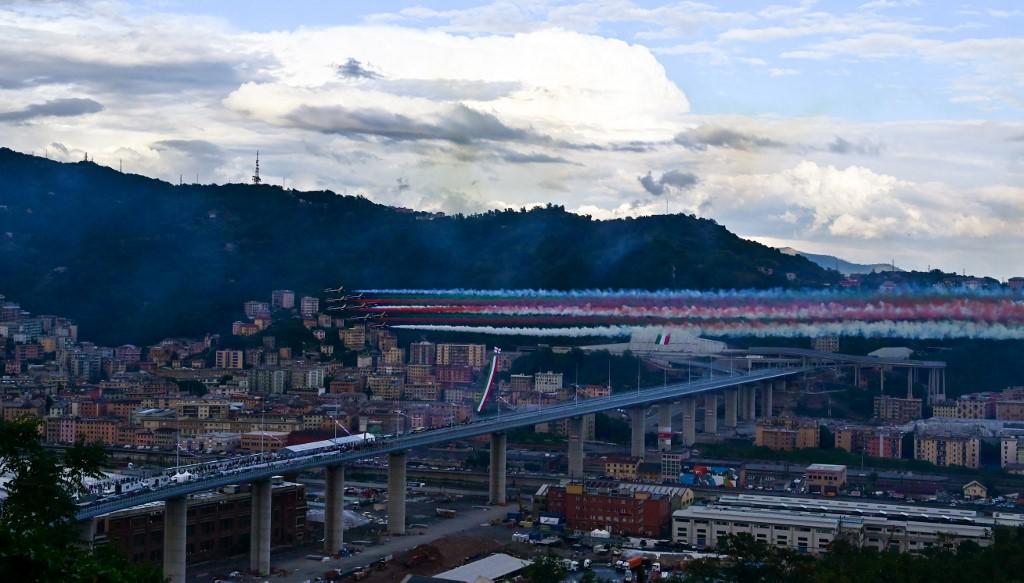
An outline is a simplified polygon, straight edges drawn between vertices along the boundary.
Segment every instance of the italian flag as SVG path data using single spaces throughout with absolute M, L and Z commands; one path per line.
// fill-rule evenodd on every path
M 659 334 L 656 339 L 656 345 L 660 345 L 665 346 L 669 344 L 670 339 L 671 335 L 669 334 Z
M 497 370 L 497 360 L 500 349 L 495 347 L 490 369 L 487 375 L 484 390 L 476 410 L 478 414 L 482 412 L 486 406 L 493 392 L 493 388 Z

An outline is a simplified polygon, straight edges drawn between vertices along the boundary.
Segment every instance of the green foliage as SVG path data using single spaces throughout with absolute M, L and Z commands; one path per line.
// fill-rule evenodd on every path
M 201 397 L 207 394 L 208 392 L 206 385 L 199 381 L 193 380 L 186 380 L 172 379 L 176 384 L 181 393 Z
M 77 526 L 73 519 L 76 509 L 74 495 L 86 491 L 82 481 L 87 477 L 99 477 L 101 465 L 106 458 L 101 446 L 78 443 L 66 449 L 62 463 L 53 452 L 41 446 L 37 420 L 20 420 L 11 422 L 0 421 L 0 471 L 10 473 L 11 479 L 6 485 L 8 496 L 0 507 L 0 581 L 32 581 L 105 582 L 116 583 L 161 581 L 160 575 L 150 567 L 134 565 L 110 548 L 91 552 L 78 545 Z
M 409 212 L 373 203 L 364 198 L 333 193 L 288 191 L 269 185 L 177 186 L 88 163 L 64 164 L 0 148 L 0 203 L 10 210 L 0 216 L 0 230 L 18 234 L 0 241 L 0 273 L 4 274 L 4 292 L 35 312 L 67 314 L 100 343 L 148 343 L 167 336 L 203 334 L 217 321 L 224 327 L 240 316 L 244 300 L 267 297 L 274 286 L 312 292 L 340 283 L 352 289 L 374 287 L 446 288 L 450 287 L 523 288 L 753 288 L 817 286 L 839 278 L 808 261 L 738 237 L 713 221 L 683 214 L 601 221 L 568 212 L 560 206 L 490 212 L 466 217 Z
M 616 443 L 622 445 L 628 445 L 631 440 L 631 429 L 629 423 L 620 418 L 614 417 L 606 413 L 597 413 L 595 417 L 595 436 L 598 440 Z
M 563 579 L 567 575 L 567 571 L 561 559 L 554 556 L 541 556 L 533 559 L 533 561 L 520 572 L 528 583 L 562 583 Z
M 485 469 L 489 468 L 490 460 L 490 456 L 489 452 L 481 449 L 476 449 L 468 456 L 464 463 L 465 466 L 469 469 L 485 470 Z

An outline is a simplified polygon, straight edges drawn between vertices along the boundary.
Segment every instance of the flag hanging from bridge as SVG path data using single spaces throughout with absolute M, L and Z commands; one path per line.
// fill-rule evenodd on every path
M 660 345 L 664 346 L 668 345 L 672 334 L 658 334 L 655 341 L 656 345 Z
M 495 347 L 490 368 L 486 376 L 486 380 L 482 396 L 476 410 L 477 413 L 481 413 L 485 408 L 492 394 L 498 366 L 497 362 L 498 356 L 501 352 L 500 348 Z

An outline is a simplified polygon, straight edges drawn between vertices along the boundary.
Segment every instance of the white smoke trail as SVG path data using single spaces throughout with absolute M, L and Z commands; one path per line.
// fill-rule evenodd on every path
M 995 324 L 971 322 L 906 322 L 884 321 L 879 322 L 847 321 L 826 323 L 762 324 L 729 323 L 718 326 L 605 326 L 542 328 L 499 326 L 445 325 L 396 325 L 392 328 L 415 330 L 543 337 L 627 336 L 638 330 L 649 328 L 657 328 L 690 335 L 729 337 L 755 337 L 764 338 L 775 337 L 802 338 L 832 335 L 841 336 L 857 336 L 873 338 L 899 338 L 929 340 L 956 339 L 1019 340 L 1024 338 L 1024 328 Z

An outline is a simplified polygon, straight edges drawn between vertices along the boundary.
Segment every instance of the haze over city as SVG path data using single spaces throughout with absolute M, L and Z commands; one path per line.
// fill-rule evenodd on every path
M 1019 583 L 1024 567 L 1024 296 L 1024 12 L 1018 2 L 646 0 L 396 1 L 0 0 L 0 582 L 129 583 Z
M 266 182 L 304 189 L 328 188 L 392 205 L 453 213 L 553 203 L 599 218 L 682 212 L 715 219 L 746 238 L 866 262 L 889 262 L 921 270 L 931 267 L 1007 278 L 1020 266 L 1012 250 L 1020 246 L 1024 171 L 1021 11 L 1016 2 L 922 3 L 912 1 L 830 2 L 535 2 L 350 3 L 310 2 L 297 11 L 277 2 L 8 2 L 1 5 L 0 120 L 6 146 L 62 160 L 80 161 L 87 152 L 97 163 L 171 181 L 245 182 L 260 149 Z

